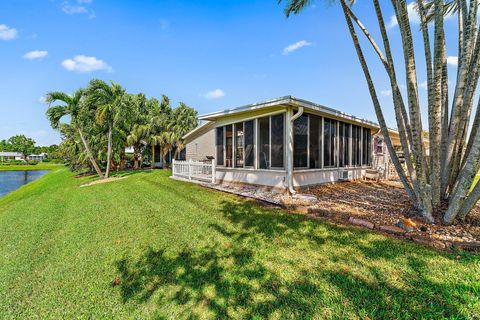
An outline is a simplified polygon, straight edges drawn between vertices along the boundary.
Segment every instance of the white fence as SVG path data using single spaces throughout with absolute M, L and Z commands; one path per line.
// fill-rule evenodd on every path
M 173 160 L 172 167 L 172 173 L 173 177 L 182 178 L 190 180 L 196 180 L 208 182 L 215 183 L 215 159 L 208 163 L 189 160 L 190 161 L 183 161 Z

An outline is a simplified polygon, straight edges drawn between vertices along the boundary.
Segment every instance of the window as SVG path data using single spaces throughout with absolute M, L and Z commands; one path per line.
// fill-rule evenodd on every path
M 271 116 L 271 167 L 276 168 L 282 168 L 284 165 L 284 114 L 282 114 Z
M 293 126 L 294 142 L 294 146 L 293 153 L 294 167 L 299 168 L 304 168 L 308 167 L 308 115 L 304 114 L 295 120 Z
M 351 129 L 351 125 L 346 123 L 340 122 L 339 125 L 339 167 L 343 167 L 351 165 L 350 164 L 350 145 Z
M 384 142 L 382 138 L 376 137 L 375 140 L 375 153 L 380 153 L 380 154 L 384 152 L 383 149 Z
M 243 168 L 244 160 L 244 133 L 243 122 L 241 122 L 235 124 L 235 143 L 236 147 L 235 158 L 235 167 L 238 168 Z
M 232 167 L 233 153 L 233 138 L 232 125 L 227 125 L 226 128 L 226 134 L 225 132 L 226 138 L 226 164 L 224 164 L 228 167 Z
M 244 124 L 244 133 L 245 153 L 245 167 L 253 167 L 254 165 L 254 120 L 250 120 L 252 121 L 246 121 Z
M 313 115 L 309 115 L 309 159 L 310 157 L 309 164 L 309 168 L 321 168 L 320 157 L 320 146 L 321 122 L 321 118 Z
M 368 128 L 363 128 L 363 140 L 362 157 L 362 161 L 363 165 L 365 165 L 369 166 L 371 162 L 371 130 Z
M 265 117 L 258 119 L 259 133 L 259 167 L 262 169 L 266 169 L 270 167 L 270 117 Z
M 335 141 L 337 133 L 337 121 L 329 119 L 324 119 L 324 167 L 331 167 L 335 166 Z
M 223 166 L 224 164 L 224 127 L 218 127 L 220 128 L 216 128 L 216 157 L 217 165 Z
M 354 125 L 352 125 L 352 165 L 357 166 L 361 165 L 361 127 Z

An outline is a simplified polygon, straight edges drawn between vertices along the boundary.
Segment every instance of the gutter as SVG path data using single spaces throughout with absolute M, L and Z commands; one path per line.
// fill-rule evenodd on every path
M 288 146 L 287 169 L 287 189 L 289 194 L 292 195 L 297 194 L 293 187 L 293 125 L 294 121 L 300 117 L 304 112 L 304 107 L 299 105 L 297 113 L 290 117 L 289 121 L 288 142 Z M 288 111 L 289 114 L 292 111 Z

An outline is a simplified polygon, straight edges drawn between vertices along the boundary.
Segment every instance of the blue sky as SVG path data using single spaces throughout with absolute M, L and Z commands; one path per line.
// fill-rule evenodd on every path
M 132 1 L 120 0 L 1 0 L 0 5 L 0 140 L 15 134 L 25 134 L 34 138 L 40 146 L 59 142 L 59 134 L 51 129 L 44 116 L 47 106 L 41 102 L 45 92 L 56 90 L 71 92 L 85 85 L 93 78 L 116 81 L 132 93 L 143 92 L 150 97 L 169 96 L 174 104 L 182 101 L 195 108 L 201 114 L 286 95 L 292 95 L 322 104 L 372 120 L 376 119 L 366 85 L 339 7 L 327 5 L 320 1 L 299 15 L 286 19 L 276 0 L 169 1 L 153 0 Z M 395 126 L 387 76 L 372 51 L 366 50 L 389 125 Z M 403 77 L 399 31 L 391 17 L 393 13 L 389 5 L 385 5 L 384 12 L 396 59 L 399 76 Z M 360 0 L 354 10 L 380 42 L 370 1 Z M 450 73 L 455 73 L 455 18 L 446 21 L 448 55 L 450 59 Z M 425 81 L 422 42 L 416 41 L 420 84 Z M 425 88 L 420 88 L 422 100 L 425 101 Z M 414 29 L 416 40 L 422 35 Z M 411 20 L 415 24 L 416 17 L 412 13 Z

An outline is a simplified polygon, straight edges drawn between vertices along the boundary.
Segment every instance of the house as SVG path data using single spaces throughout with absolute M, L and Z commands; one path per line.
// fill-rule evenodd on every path
M 27 160 L 32 161 L 43 161 L 47 156 L 47 154 L 45 153 L 40 153 L 42 154 L 34 155 L 36 154 L 29 155 L 27 156 Z
M 215 159 L 215 181 L 222 183 L 239 183 L 291 189 L 341 180 L 362 178 L 373 170 L 385 176 L 389 171 L 389 156 L 379 126 L 375 123 L 317 104 L 290 96 L 280 98 L 204 115 L 199 118 L 204 123 L 183 137 L 186 145 L 186 159 L 192 161 L 204 161 L 208 159 Z M 398 133 L 391 129 L 392 141 L 396 146 L 400 145 Z
M 22 154 L 15 152 L 0 152 L 0 161 L 2 162 L 13 161 L 17 160 L 18 161 L 22 161 L 24 160 L 24 156 Z

